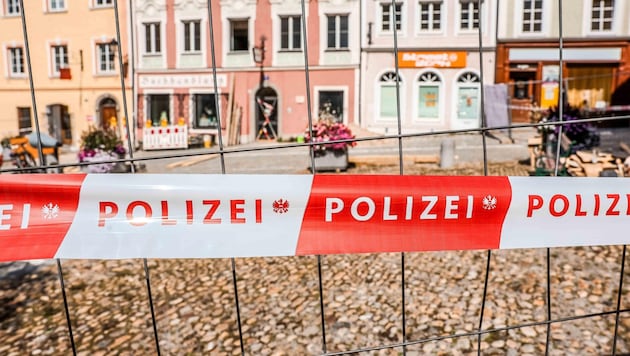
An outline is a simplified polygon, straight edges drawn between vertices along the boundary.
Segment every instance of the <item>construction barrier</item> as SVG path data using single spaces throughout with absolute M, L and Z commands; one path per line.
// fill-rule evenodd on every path
M 627 244 L 630 238 L 621 232 L 630 229 L 630 186 L 625 178 L 490 177 L 454 177 L 363 175 L 185 175 L 180 176 L 153 174 L 131 175 L 80 174 L 55 176 L 35 175 L 0 176 L 0 261 L 60 258 L 91 259 L 162 258 L 218 258 L 454 250 L 531 248 Z
M 149 127 L 143 129 L 143 140 L 142 144 L 143 150 L 177 149 L 188 148 L 188 133 L 187 126 L 181 125 L 169 125 L 171 126 Z

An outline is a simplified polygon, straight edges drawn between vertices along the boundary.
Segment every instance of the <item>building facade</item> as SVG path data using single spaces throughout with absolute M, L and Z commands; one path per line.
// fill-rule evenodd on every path
M 392 5 L 392 1 L 363 0 L 362 26 L 365 30 L 362 37 L 361 79 L 362 103 L 361 126 L 375 132 L 392 133 L 397 132 L 397 118 L 400 114 L 403 133 L 419 132 L 435 130 L 478 128 L 481 124 L 480 93 L 483 73 L 483 83 L 494 83 L 495 18 L 496 4 L 493 0 L 476 1 L 464 0 L 399 1 Z M 395 73 L 394 31 L 397 31 L 399 78 Z M 479 36 L 479 27 L 481 27 L 481 47 Z M 480 47 L 484 59 L 480 60 Z M 396 111 L 400 104 L 400 113 Z
M 207 2 L 200 0 L 135 1 L 133 25 L 137 52 L 136 59 L 138 127 L 142 130 L 158 125 L 186 125 L 191 136 L 217 135 L 220 128 L 223 138 L 236 134 L 240 143 L 261 139 L 289 138 L 302 134 L 308 126 L 308 107 L 309 101 L 314 119 L 324 110 L 332 112 L 338 121 L 353 122 L 356 114 L 359 53 L 359 0 L 313 1 L 305 3 L 306 34 L 303 30 L 301 0 L 239 1 L 213 1 L 209 12 Z M 309 84 L 308 96 L 306 91 L 305 54 L 308 50 Z M 212 65 L 216 66 L 216 79 Z
M 575 0 L 560 13 L 557 1 L 549 0 L 500 1 L 496 78 L 497 82 L 508 83 L 512 107 L 512 121 L 517 122 L 527 122 L 529 118 L 528 106 L 533 105 L 545 108 L 558 106 L 560 72 L 563 77 L 567 100 L 571 106 L 605 110 L 612 105 L 630 104 L 630 18 L 630 2 L 618 0 Z M 559 34 L 559 20 L 562 14 L 563 36 L 562 68 L 560 68 Z
M 0 78 L 0 105 L 3 109 L 0 115 L 0 131 L 4 137 L 27 134 L 35 130 L 35 120 L 36 113 L 41 131 L 51 135 L 68 147 L 79 148 L 81 135 L 91 125 L 102 127 L 116 127 L 124 137 L 123 128 L 126 122 L 117 51 L 121 51 L 126 58 L 129 52 L 124 20 L 127 16 L 123 1 L 119 10 L 121 21 L 121 46 L 117 42 L 115 16 L 113 0 L 66 1 L 62 0 L 24 1 L 25 9 L 20 9 L 20 2 L 16 0 L 2 0 L 0 4 L 0 41 L 2 74 Z M 33 82 L 35 89 L 35 108 L 31 96 L 25 39 L 22 29 L 22 10 L 26 18 Z M 131 115 L 131 87 L 126 83 L 125 90 L 129 104 L 128 115 Z

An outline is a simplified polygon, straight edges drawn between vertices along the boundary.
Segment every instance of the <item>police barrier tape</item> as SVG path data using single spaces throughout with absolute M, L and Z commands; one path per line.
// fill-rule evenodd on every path
M 142 174 L 135 175 L 91 174 L 44 175 L 0 175 L 0 261 L 59 258 L 80 259 L 249 257 L 454 250 L 528 248 L 625 244 L 630 242 L 630 185 L 625 178 L 483 177 L 364 175 L 176 175 Z

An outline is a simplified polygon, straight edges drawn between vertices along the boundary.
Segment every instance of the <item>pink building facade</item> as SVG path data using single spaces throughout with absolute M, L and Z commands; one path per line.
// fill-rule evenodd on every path
M 358 0 L 328 1 L 313 1 L 306 3 L 306 34 L 302 29 L 302 5 L 299 0 L 229 1 L 212 1 L 210 13 L 206 1 L 197 0 L 177 1 L 173 0 L 157 1 L 135 1 L 131 23 L 135 38 L 136 118 L 139 139 L 149 126 L 177 125 L 186 126 L 189 136 L 218 135 L 220 123 L 224 141 L 230 135 L 237 136 L 241 144 L 259 139 L 293 138 L 302 134 L 307 127 L 309 105 L 315 121 L 321 111 L 330 111 L 340 122 L 353 123 L 358 112 L 359 48 L 359 4 Z M 308 50 L 309 88 L 307 93 L 305 66 L 305 50 Z M 255 58 L 253 47 L 264 48 L 264 59 Z M 230 125 L 230 117 L 240 120 L 238 125 Z M 213 73 L 213 42 L 216 79 Z M 213 34 L 209 31 L 212 22 Z

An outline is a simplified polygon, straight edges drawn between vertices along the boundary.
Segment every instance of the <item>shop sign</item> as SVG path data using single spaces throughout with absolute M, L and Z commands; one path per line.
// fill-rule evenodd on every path
M 197 74 L 175 75 L 170 75 L 141 75 L 139 78 L 139 86 L 142 88 L 211 88 L 215 86 L 212 74 Z M 224 73 L 217 75 L 217 84 L 219 88 L 227 86 L 227 77 Z
M 462 68 L 466 67 L 466 59 L 467 53 L 462 51 L 456 52 L 398 52 L 399 66 L 402 68 L 420 68 L 424 67 L 447 68 Z

